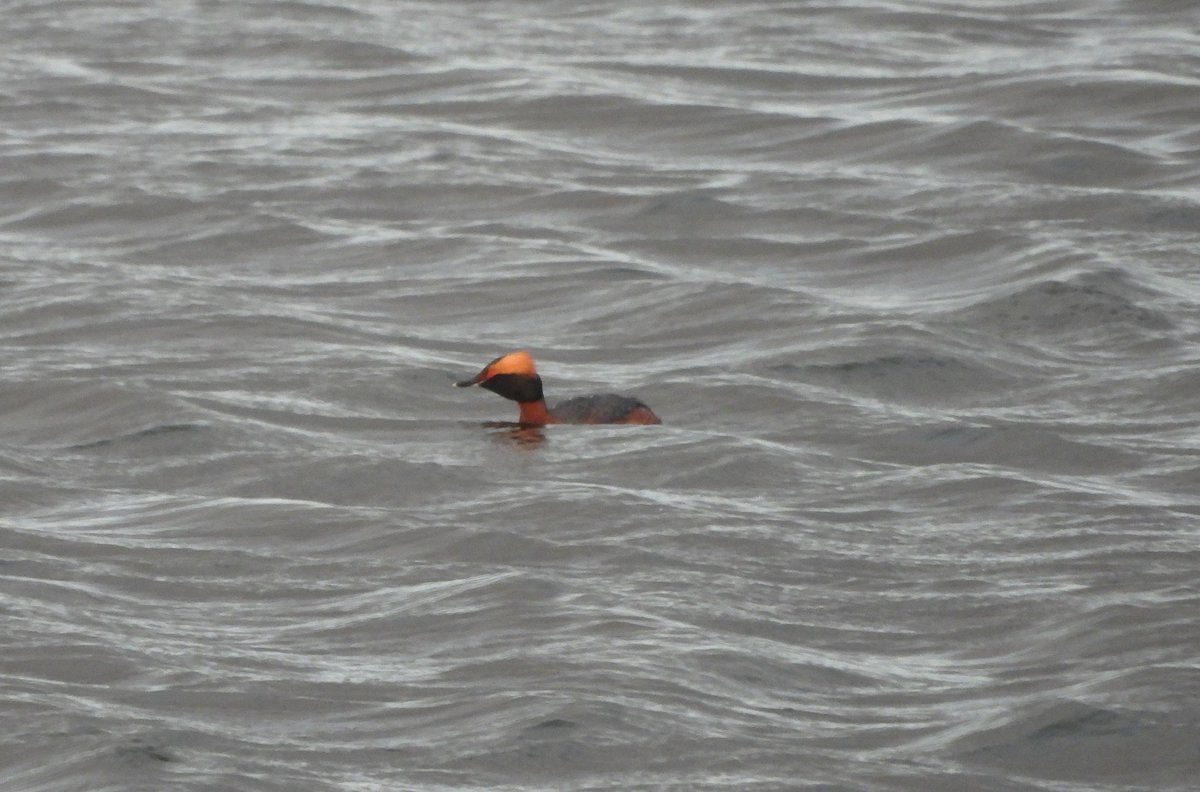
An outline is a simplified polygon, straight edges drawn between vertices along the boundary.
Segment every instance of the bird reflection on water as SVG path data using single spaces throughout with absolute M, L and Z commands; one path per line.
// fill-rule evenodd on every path
M 527 425 L 516 422 L 490 421 L 482 424 L 483 428 L 497 430 L 490 433 L 491 438 L 497 442 L 507 442 L 519 447 L 533 448 L 541 445 L 546 441 L 544 427 Z

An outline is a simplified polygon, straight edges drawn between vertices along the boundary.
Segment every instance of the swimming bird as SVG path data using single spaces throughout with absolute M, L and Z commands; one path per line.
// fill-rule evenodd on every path
M 528 352 L 521 350 L 503 355 L 490 362 L 473 378 L 455 383 L 458 388 L 478 385 L 503 397 L 517 402 L 519 409 L 518 421 L 523 425 L 536 426 L 559 423 L 572 424 L 661 424 L 660 420 L 647 405 L 637 399 L 613 394 L 598 394 L 567 399 L 548 409 L 544 397 L 541 379 Z

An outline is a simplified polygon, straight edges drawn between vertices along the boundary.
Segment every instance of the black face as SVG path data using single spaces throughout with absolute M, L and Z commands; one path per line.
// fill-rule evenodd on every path
M 505 398 L 519 402 L 540 401 L 543 397 L 543 391 L 540 377 L 536 375 L 508 374 L 501 374 L 492 377 L 481 383 L 480 387 L 487 389 Z

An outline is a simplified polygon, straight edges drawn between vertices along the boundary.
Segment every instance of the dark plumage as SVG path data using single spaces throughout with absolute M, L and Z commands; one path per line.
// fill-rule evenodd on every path
M 557 403 L 550 409 L 550 413 L 563 423 L 630 423 L 629 417 L 635 413 L 653 415 L 648 406 L 638 399 L 614 394 L 596 394 L 571 398 Z M 652 421 L 636 421 L 642 423 L 659 423 L 655 415 Z

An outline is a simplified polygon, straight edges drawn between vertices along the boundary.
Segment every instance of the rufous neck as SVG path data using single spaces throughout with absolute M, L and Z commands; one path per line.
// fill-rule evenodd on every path
M 526 401 L 518 402 L 519 410 L 519 422 L 524 425 L 540 426 L 556 422 L 547 409 L 544 398 L 533 401 Z

